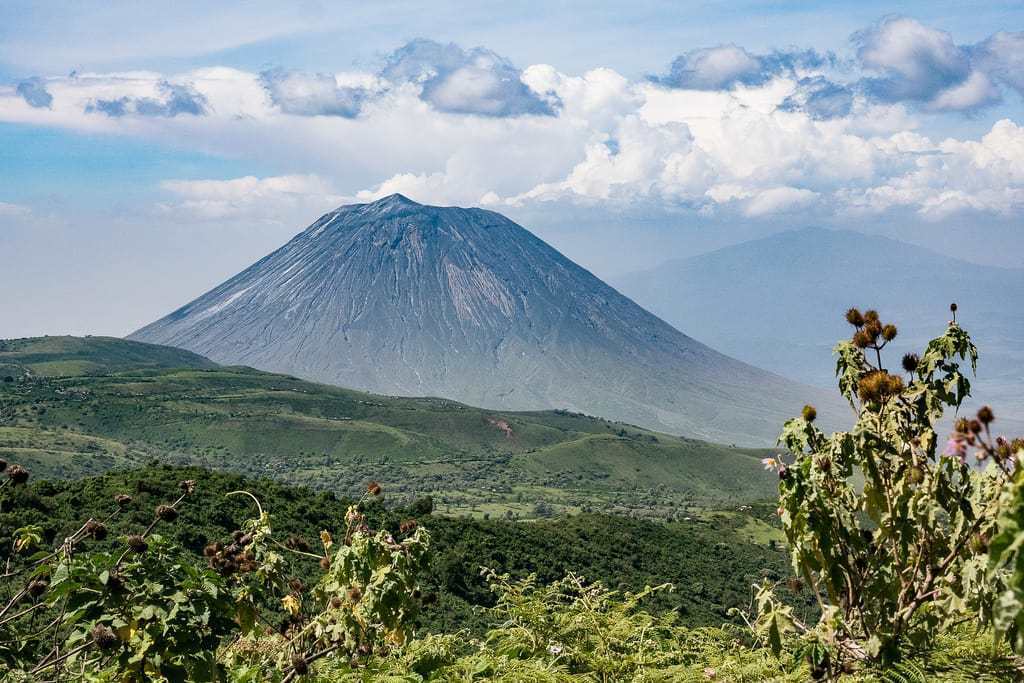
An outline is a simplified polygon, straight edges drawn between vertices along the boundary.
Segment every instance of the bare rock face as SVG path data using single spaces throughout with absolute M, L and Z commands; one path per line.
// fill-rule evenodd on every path
M 345 206 L 325 215 L 285 245 L 196 300 L 131 335 L 131 339 L 186 348 L 221 363 L 239 364 L 383 394 L 441 396 L 488 408 L 522 410 L 560 408 L 625 421 L 660 430 L 729 443 L 756 445 L 772 444 L 784 419 L 821 394 L 723 355 L 685 335 L 625 297 L 511 220 L 488 210 L 425 206 L 396 194 L 373 203 Z

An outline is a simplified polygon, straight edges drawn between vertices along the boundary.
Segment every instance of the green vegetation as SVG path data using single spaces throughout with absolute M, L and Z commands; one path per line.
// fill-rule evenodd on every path
M 85 337 L 58 336 L 50 337 L 0 340 L 0 380 L 8 376 L 16 378 L 24 375 L 53 376 L 105 375 L 151 369 L 194 368 L 205 369 L 217 367 L 212 361 L 191 352 L 171 347 L 146 344 L 109 337 Z
M 494 598 L 480 572 L 482 566 L 521 578 L 535 573 L 542 582 L 557 581 L 571 571 L 622 590 L 641 591 L 645 585 L 669 581 L 680 589 L 652 596 L 647 605 L 657 613 L 677 611 L 683 625 L 712 625 L 729 619 L 728 608 L 750 599 L 750 586 L 764 578 L 778 580 L 790 575 L 783 547 L 766 539 L 751 540 L 747 530 L 753 526 L 784 538 L 771 508 L 761 505 L 745 511 L 717 512 L 670 524 L 593 513 L 527 523 L 430 515 L 432 501 L 422 498 L 405 507 L 363 505 L 372 522 L 397 534 L 401 521 L 411 518 L 430 529 L 432 540 L 429 569 L 424 573 L 424 591 L 430 600 L 421 613 L 421 625 L 429 629 L 468 628 L 481 636 L 487 623 L 476 608 L 492 605 Z M 53 547 L 80 528 L 84 517 L 104 518 L 118 493 L 132 495 L 133 502 L 107 523 L 109 533 L 103 541 L 91 541 L 88 548 L 113 551 L 132 530 L 146 526 L 153 511 L 183 479 L 198 482 L 176 523 L 160 533 L 198 559 L 207 543 L 229 536 L 251 509 L 250 500 L 225 495 L 238 489 L 253 492 L 273 514 L 276 535 L 315 542 L 321 530 L 338 528 L 350 503 L 330 493 L 191 467 L 183 468 L 160 465 L 71 481 L 43 481 L 12 489 L 0 508 L 0 561 L 7 558 L 16 528 L 36 527 L 44 546 Z M 296 559 L 294 573 L 309 583 L 317 569 L 317 561 Z M 794 604 L 809 606 L 810 595 L 793 596 Z
M 0 606 L 0 656 L 11 680 L 146 681 L 509 681 L 999 681 L 1024 679 L 1024 533 L 1024 441 L 994 437 L 991 408 L 959 421 L 943 452 L 933 426 L 946 407 L 959 407 L 971 387 L 960 364 L 978 358 L 970 338 L 955 322 L 920 355 L 903 357 L 905 376 L 884 370 L 881 351 L 898 333 L 874 314 L 850 310 L 854 339 L 837 345 L 839 388 L 858 414 L 853 429 L 827 436 L 817 429 L 812 405 L 785 425 L 781 439 L 788 452 L 763 459 L 779 479 L 778 519 L 766 505 L 699 514 L 670 524 L 593 515 L 549 521 L 540 502 L 536 521 L 527 524 L 433 516 L 429 499 L 389 508 L 376 481 L 354 502 L 337 501 L 331 493 L 200 470 L 155 466 L 71 482 L 26 484 L 30 473 L 20 465 L 0 464 L 0 525 L 6 595 Z M 782 571 L 778 523 L 798 577 Z M 558 562 L 583 565 L 597 582 Z M 754 590 L 733 589 L 738 578 Z
M 164 347 L 107 339 L 47 338 L 4 342 L 0 362 L 23 363 L 13 382 L 0 382 L 0 456 L 21 462 L 41 478 L 71 478 L 159 460 L 272 478 L 353 496 L 368 479 L 379 480 L 393 496 L 433 496 L 438 513 L 530 518 L 548 514 L 600 511 L 665 519 L 689 516 L 698 507 L 744 504 L 773 497 L 773 485 L 757 463 L 767 450 L 738 449 L 661 434 L 614 422 L 562 411 L 521 413 L 486 411 L 442 399 L 385 397 L 321 385 L 244 368 L 209 367 L 200 357 Z M 116 373 L 41 377 L 41 368 L 106 368 Z M 179 359 L 189 367 L 167 368 Z

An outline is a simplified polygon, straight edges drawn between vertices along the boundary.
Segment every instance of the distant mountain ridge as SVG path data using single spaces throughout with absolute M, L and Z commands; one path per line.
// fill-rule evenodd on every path
M 383 394 L 441 396 L 485 407 L 509 410 L 563 408 L 719 442 L 759 445 L 772 444 L 783 420 L 808 401 L 827 400 L 809 389 L 716 352 L 655 317 L 500 213 L 476 209 L 428 207 L 394 194 L 373 203 L 345 206 L 325 215 L 277 251 L 182 308 L 130 335 L 131 339 L 185 348 L 222 363 L 240 364 Z
M 976 398 L 999 406 L 1001 401 L 1012 401 L 1019 414 L 1019 388 L 1024 382 L 1024 284 L 1024 269 L 1006 269 L 977 265 L 896 240 L 856 232 L 807 228 L 780 233 L 689 258 L 668 261 L 652 269 L 618 278 L 614 283 L 621 291 L 660 317 L 720 350 L 745 361 L 801 381 L 829 387 L 834 381 L 834 363 L 830 351 L 836 340 L 850 334 L 842 313 L 850 306 L 878 308 L 884 319 L 897 324 L 901 333 L 883 360 L 891 367 L 898 367 L 903 352 L 919 349 L 946 326 L 951 301 L 959 304 L 958 320 L 972 334 L 981 351 Z

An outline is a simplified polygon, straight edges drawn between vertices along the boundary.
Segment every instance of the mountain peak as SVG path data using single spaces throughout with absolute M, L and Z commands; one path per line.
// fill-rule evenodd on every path
M 171 345 L 201 353 L 215 361 L 254 367 L 385 394 L 442 396 L 493 409 L 564 408 L 602 415 L 658 429 L 741 443 L 771 443 L 780 422 L 807 401 L 802 389 L 717 353 L 667 325 L 510 220 L 487 210 L 424 206 L 395 193 L 371 203 L 351 205 L 324 216 L 292 241 L 196 300 L 132 335 L 134 339 Z M 771 395 L 778 402 L 765 408 L 762 395 Z

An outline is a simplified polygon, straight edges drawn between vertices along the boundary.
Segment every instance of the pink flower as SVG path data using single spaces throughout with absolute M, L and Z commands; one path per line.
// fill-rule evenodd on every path
M 947 442 L 944 454 L 957 457 L 963 462 L 965 462 L 967 449 L 967 443 L 957 435 L 953 435 Z

